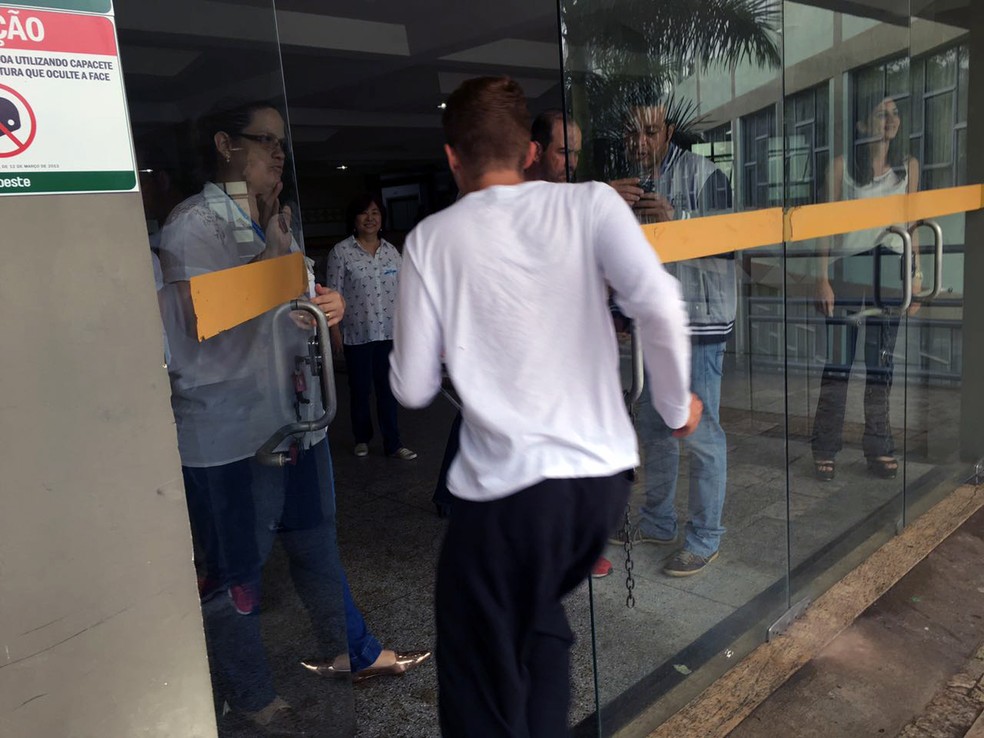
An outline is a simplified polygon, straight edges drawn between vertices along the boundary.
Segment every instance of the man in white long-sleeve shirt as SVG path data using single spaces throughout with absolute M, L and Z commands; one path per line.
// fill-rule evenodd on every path
M 628 473 L 638 462 L 636 438 L 622 399 L 616 342 L 608 307 L 608 286 L 622 310 L 640 323 L 654 406 L 681 436 L 694 431 L 702 408 L 689 391 L 690 346 L 678 283 L 664 271 L 627 205 L 608 185 L 592 183 L 573 185 L 522 181 L 535 150 L 529 136 L 530 120 L 521 88 L 507 77 L 468 80 L 449 97 L 443 119 L 449 165 L 463 196 L 455 205 L 424 220 L 407 238 L 400 281 L 391 360 L 391 384 L 396 397 L 409 408 L 427 405 L 440 390 L 442 357 L 464 406 L 459 452 L 449 473 L 449 487 L 457 498 L 439 560 L 436 591 L 437 651 L 442 732 L 447 736 L 566 736 L 569 695 L 569 649 L 573 639 L 560 599 L 588 575 L 630 494 Z

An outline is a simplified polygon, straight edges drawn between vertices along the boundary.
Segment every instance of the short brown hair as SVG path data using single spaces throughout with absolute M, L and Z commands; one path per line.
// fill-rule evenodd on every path
M 448 98 L 442 120 L 446 140 L 459 156 L 463 167 L 469 175 L 474 176 L 495 166 L 522 171 L 530 141 L 530 115 L 522 88 L 514 79 L 504 77 L 483 77 L 466 80 Z

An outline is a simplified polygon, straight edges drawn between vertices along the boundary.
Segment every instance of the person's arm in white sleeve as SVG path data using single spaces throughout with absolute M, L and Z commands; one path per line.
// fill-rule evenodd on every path
M 653 406 L 670 428 L 680 429 L 691 421 L 690 360 L 691 349 L 686 308 L 681 296 L 680 284 L 665 269 L 643 234 L 630 209 L 612 189 L 601 195 L 596 211 L 595 228 L 596 256 L 606 280 L 613 290 L 615 302 L 625 315 L 637 321 Z
M 394 324 L 394 347 L 390 356 L 390 384 L 393 394 L 402 405 L 409 408 L 417 408 L 427 406 L 439 392 L 441 385 L 441 356 L 443 349 L 443 335 L 436 308 L 425 286 L 414 260 L 411 249 L 412 233 L 408 240 L 399 276 Z

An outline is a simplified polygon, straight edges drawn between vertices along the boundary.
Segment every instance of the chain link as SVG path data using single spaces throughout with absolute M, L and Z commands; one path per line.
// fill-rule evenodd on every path
M 627 590 L 626 607 L 632 609 L 635 605 L 635 599 L 633 591 L 635 586 L 635 582 L 633 574 L 634 564 L 632 557 L 633 542 L 632 541 L 630 515 L 630 504 L 625 507 L 623 530 L 623 546 L 625 553 L 626 586 Z
M 622 532 L 623 546 L 625 557 L 626 587 L 627 591 L 626 608 L 635 608 L 635 599 L 633 591 L 635 587 L 635 581 L 633 573 L 634 563 L 632 556 L 633 546 L 631 520 L 630 516 L 631 508 L 631 495 L 630 500 L 626 505 Z M 637 407 L 627 392 L 624 397 L 631 422 L 634 428 L 636 424 Z M 633 470 L 631 474 L 633 487 L 637 478 L 638 470 Z

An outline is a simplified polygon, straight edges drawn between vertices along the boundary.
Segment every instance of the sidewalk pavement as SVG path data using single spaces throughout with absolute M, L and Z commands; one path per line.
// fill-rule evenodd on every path
M 984 688 L 984 566 L 984 509 L 972 516 L 813 659 L 746 718 L 730 735 L 734 738 L 833 738 L 861 736 L 900 736 L 904 738 L 930 738 L 973 735 L 984 737 Z

